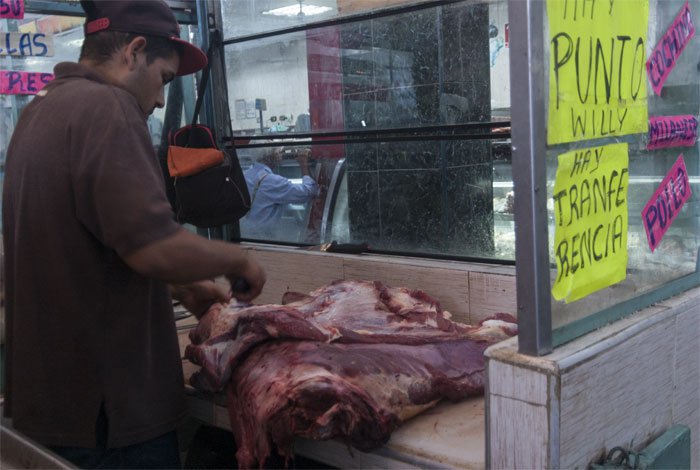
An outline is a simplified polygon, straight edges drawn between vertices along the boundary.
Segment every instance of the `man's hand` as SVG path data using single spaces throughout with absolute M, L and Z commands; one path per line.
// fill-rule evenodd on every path
M 297 154 L 296 159 L 300 167 L 302 174 L 306 176 L 310 176 L 308 165 L 308 158 L 311 152 L 310 149 L 300 149 Z
M 212 280 L 206 280 L 183 285 L 171 285 L 172 296 L 181 302 L 183 306 L 197 318 L 201 318 L 214 303 L 227 303 L 232 299 L 227 287 Z
M 240 271 L 235 273 L 231 273 L 226 276 L 231 284 L 232 294 L 236 299 L 242 302 L 249 302 L 259 296 L 266 281 L 266 275 L 262 266 L 252 256 L 248 256 L 245 267 Z M 245 281 L 247 289 L 243 291 L 239 290 L 235 290 L 234 286 L 241 280 Z

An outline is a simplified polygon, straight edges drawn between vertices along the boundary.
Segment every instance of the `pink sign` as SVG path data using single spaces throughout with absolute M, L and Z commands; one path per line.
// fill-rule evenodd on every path
M 652 253 L 660 243 L 664 235 L 680 211 L 685 202 L 689 199 L 692 193 L 682 153 L 681 154 L 652 197 L 648 202 L 641 213 L 650 249 Z
M 698 136 L 698 119 L 692 115 L 683 115 L 679 116 L 665 116 L 651 117 L 649 120 L 649 141 L 647 145 L 647 150 L 679 146 L 693 146 Z
M 35 94 L 54 78 L 54 74 L 49 73 L 9 71 L 0 70 L 0 94 L 17 94 L 28 95 Z
M 646 64 L 647 74 L 655 93 L 659 95 L 668 76 L 675 66 L 676 61 L 692 37 L 694 37 L 695 31 L 688 1 L 686 2 L 674 21 L 661 40 L 654 49 Z
M 24 0 L 0 0 L 0 18 L 17 19 L 24 19 Z

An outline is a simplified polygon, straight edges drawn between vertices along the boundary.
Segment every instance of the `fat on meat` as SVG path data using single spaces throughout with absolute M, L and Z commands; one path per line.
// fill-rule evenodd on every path
M 453 321 L 437 301 L 422 291 L 390 287 L 378 281 L 335 281 L 308 294 L 286 293 L 282 305 L 244 305 L 235 303 L 213 306 L 191 333 L 185 357 L 202 368 L 191 377 L 191 384 L 198 389 L 212 391 L 226 390 L 232 430 L 237 444 L 237 460 L 240 468 L 262 467 L 274 448 L 282 456 L 291 458 L 293 439 L 297 436 L 320 440 L 339 437 L 361 450 L 371 450 L 383 444 L 403 421 L 434 405 L 443 398 L 455 401 L 483 393 L 485 366 L 483 352 L 488 346 L 518 333 L 516 320 L 508 314 L 498 314 L 474 327 Z

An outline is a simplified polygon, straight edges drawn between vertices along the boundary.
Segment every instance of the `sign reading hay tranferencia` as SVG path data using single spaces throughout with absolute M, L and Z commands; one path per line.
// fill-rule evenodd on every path
M 622 143 L 576 150 L 559 155 L 559 163 L 556 176 L 553 196 L 555 219 L 555 235 L 554 256 L 557 266 L 557 276 L 551 292 L 555 299 L 572 302 L 625 279 L 628 255 L 627 250 L 628 206 L 627 198 L 628 180 L 628 143 Z
M 547 0 L 547 11 L 549 22 L 549 93 L 547 135 L 547 144 L 555 144 L 637 133 L 646 133 L 648 128 L 647 95 L 645 61 L 649 7 L 648 0 Z

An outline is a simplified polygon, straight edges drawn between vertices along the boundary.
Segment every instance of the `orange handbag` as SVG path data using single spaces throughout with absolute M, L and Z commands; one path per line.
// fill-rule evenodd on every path
M 168 133 L 168 142 L 167 157 L 161 160 L 166 186 L 167 194 L 177 221 L 204 228 L 236 223 L 250 210 L 250 197 L 243 173 L 233 145 L 229 148 L 220 149 L 212 131 L 208 126 L 197 123 L 198 117 L 209 76 L 213 47 L 222 47 L 218 31 L 212 31 L 208 54 L 209 64 L 204 68 L 198 88 L 197 99 L 191 124 Z
M 168 170 L 171 177 L 178 177 L 189 176 L 200 172 L 205 169 L 221 164 L 224 160 L 224 156 L 223 152 L 217 148 L 204 148 L 186 147 L 171 145 L 168 148 L 167 160 Z

